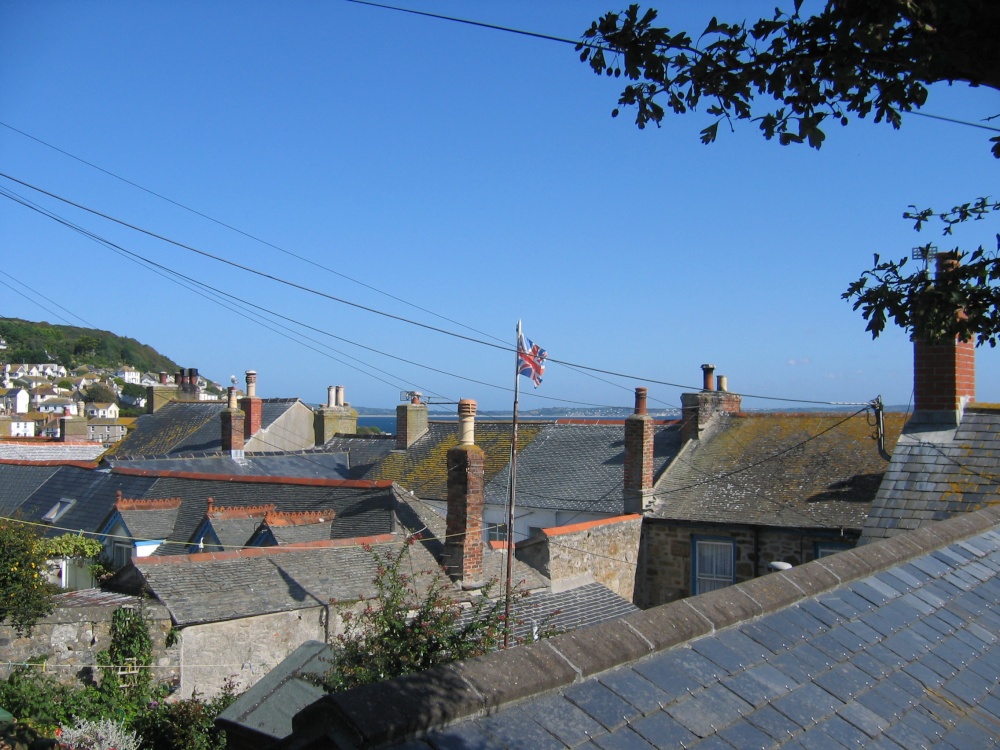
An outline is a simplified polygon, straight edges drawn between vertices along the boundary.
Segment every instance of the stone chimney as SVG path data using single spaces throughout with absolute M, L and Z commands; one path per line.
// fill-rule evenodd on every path
M 235 386 L 229 386 L 228 391 L 228 408 L 221 413 L 221 428 L 222 450 L 229 453 L 234 458 L 242 458 L 244 450 L 245 442 L 244 432 L 245 414 L 238 406 Z
M 723 375 L 714 378 L 715 365 L 703 363 L 703 391 L 696 393 L 681 393 L 682 413 L 681 438 L 683 444 L 693 439 L 699 439 L 717 415 L 737 413 L 741 411 L 741 396 L 728 391 L 728 378 Z M 720 390 L 714 390 L 717 381 Z
M 647 414 L 647 388 L 638 386 L 635 390 L 635 404 L 634 413 L 625 420 L 624 431 L 624 465 L 625 513 L 643 513 L 644 495 L 653 488 L 654 420 Z
M 446 536 L 444 548 L 444 567 L 452 579 L 460 582 L 465 589 L 479 588 L 484 584 L 483 565 L 483 516 L 485 455 L 482 449 L 474 444 L 474 424 L 477 402 L 464 398 L 458 404 L 460 444 L 447 451 L 447 503 Z
M 253 370 L 247 370 L 245 374 L 246 384 L 246 396 L 240 400 L 240 407 L 245 414 L 244 429 L 244 439 L 248 440 L 260 430 L 262 421 L 262 400 L 256 396 L 256 389 L 257 373 Z
M 87 441 L 89 438 L 88 421 L 86 417 L 81 415 L 77 416 L 72 415 L 70 407 L 67 406 L 64 410 L 64 415 L 59 418 L 60 429 L 58 441 L 63 442 L 68 442 Z
M 960 423 L 965 406 L 975 400 L 975 340 L 964 342 L 957 339 L 935 345 L 914 338 L 914 422 L 932 422 L 955 427 Z M 955 252 L 940 253 L 936 258 L 936 279 L 940 279 L 958 267 L 961 257 Z M 963 316 L 963 311 L 957 311 L 956 315 Z
M 411 446 L 414 442 L 428 432 L 428 410 L 426 404 L 421 403 L 419 393 L 414 393 L 410 403 L 397 406 L 396 413 L 396 449 L 403 450 Z
M 344 401 L 344 385 L 328 386 L 326 405 L 318 408 L 314 413 L 314 419 L 315 441 L 316 445 L 323 445 L 331 439 L 335 434 L 357 434 L 357 412 Z

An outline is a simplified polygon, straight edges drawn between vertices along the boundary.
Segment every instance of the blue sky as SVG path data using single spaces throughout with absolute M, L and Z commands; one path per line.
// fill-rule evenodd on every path
M 515 323 L 559 360 L 692 387 L 700 385 L 700 363 L 713 362 L 737 392 L 791 399 L 861 403 L 881 394 L 888 404 L 907 404 L 912 390 L 912 345 L 895 329 L 874 342 L 840 294 L 871 263 L 873 253 L 900 258 L 930 238 L 945 248 L 957 244 L 934 233 L 916 234 L 900 214 L 911 204 L 944 208 L 994 192 L 1000 163 L 988 154 L 989 132 L 910 115 L 900 131 L 864 120 L 830 128 L 823 150 L 778 146 L 745 123 L 704 147 L 697 132 L 712 121 L 704 114 L 667 118 L 661 128 L 636 129 L 630 111 L 611 119 L 619 86 L 592 74 L 569 45 L 332 0 L 328 2 L 7 2 L 0 4 L 0 122 L 245 233 L 239 234 L 0 125 L 0 171 L 158 234 L 319 292 L 481 340 L 512 345 Z M 221 382 L 256 368 L 260 394 L 322 401 L 328 385 L 342 384 L 354 405 L 392 407 L 401 390 L 417 389 L 437 400 L 477 399 L 484 409 L 510 406 L 514 359 L 507 352 L 407 324 L 270 281 L 111 223 L 0 178 L 0 184 L 133 253 L 312 327 L 305 342 L 267 329 L 6 198 L 0 199 L 1 282 L 0 291 L 0 315 L 101 328 L 137 339 Z M 573 39 L 613 4 L 583 0 L 478 2 L 408 0 L 405 6 Z M 593 377 L 552 362 L 540 390 L 522 387 L 522 409 L 587 403 L 630 406 L 637 378 Z M 771 14 L 772 2 L 658 3 L 665 25 L 697 33 L 712 14 L 729 21 Z M 1000 112 L 996 90 L 935 86 L 924 112 L 975 122 Z M 978 349 L 978 401 L 1000 401 L 1000 354 Z M 995 243 L 996 224 L 979 223 L 956 233 L 962 246 Z M 652 406 L 679 406 L 680 388 L 647 382 Z M 747 398 L 747 408 L 800 408 L 794 403 Z

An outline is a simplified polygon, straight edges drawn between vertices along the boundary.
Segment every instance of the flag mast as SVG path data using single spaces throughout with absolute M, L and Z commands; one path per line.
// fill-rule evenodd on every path
M 519 394 L 521 339 L 521 322 L 519 319 L 516 329 L 515 356 L 515 385 L 512 418 L 512 434 L 511 438 L 509 494 L 507 504 L 506 576 L 505 589 L 504 624 L 504 635 L 503 648 L 508 648 L 511 629 L 510 614 L 513 558 L 514 544 L 513 534 L 514 522 L 514 511 L 516 491 L 516 472 Z

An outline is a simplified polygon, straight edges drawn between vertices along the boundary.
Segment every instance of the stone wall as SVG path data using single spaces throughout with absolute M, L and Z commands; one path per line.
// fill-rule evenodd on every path
M 6 679 L 14 665 L 45 660 L 44 670 L 64 684 L 71 685 L 94 678 L 97 653 L 110 647 L 110 629 L 112 613 L 121 604 L 139 606 L 139 599 L 131 597 L 116 597 L 113 604 L 58 606 L 52 614 L 37 623 L 30 636 L 18 636 L 15 630 L 7 624 L 0 626 L 0 678 Z M 166 607 L 145 601 L 143 607 L 150 624 L 150 632 L 153 642 L 153 662 L 156 680 L 176 683 L 179 678 L 179 650 L 177 646 L 167 647 L 166 642 L 172 623 Z
M 628 601 L 633 601 L 636 579 L 636 571 L 643 520 L 638 514 L 552 528 L 543 529 L 541 536 L 517 546 L 517 557 L 549 577 L 554 591 L 565 590 L 588 580 L 596 580 Z
M 646 518 L 641 549 L 641 568 L 645 573 L 638 582 L 635 603 L 645 608 L 659 605 L 691 595 L 692 581 L 691 557 L 694 537 L 735 540 L 736 546 L 736 583 L 769 573 L 767 565 L 775 560 L 797 565 L 814 560 L 817 543 L 856 545 L 858 532 L 847 532 L 843 535 L 836 531 L 790 529 L 786 530 L 762 527 L 680 524 Z
M 308 640 L 327 641 L 327 607 L 313 607 L 299 610 L 204 624 L 187 626 L 180 631 L 180 642 L 183 666 L 178 695 L 185 699 L 195 693 L 205 697 L 215 696 L 229 680 L 241 690 L 252 685 L 302 643 Z M 341 631 L 339 618 L 334 614 L 335 633 Z

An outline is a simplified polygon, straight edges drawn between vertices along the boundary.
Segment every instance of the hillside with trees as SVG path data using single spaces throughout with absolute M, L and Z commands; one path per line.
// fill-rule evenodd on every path
M 32 322 L 14 318 L 0 318 L 0 338 L 6 342 L 7 348 L 0 351 L 0 360 L 10 363 L 42 363 L 53 362 L 69 368 L 85 364 L 97 367 L 115 368 L 127 364 L 142 372 L 177 371 L 178 365 L 149 346 L 127 337 L 121 337 L 107 331 L 63 325 L 53 325 L 46 322 Z

